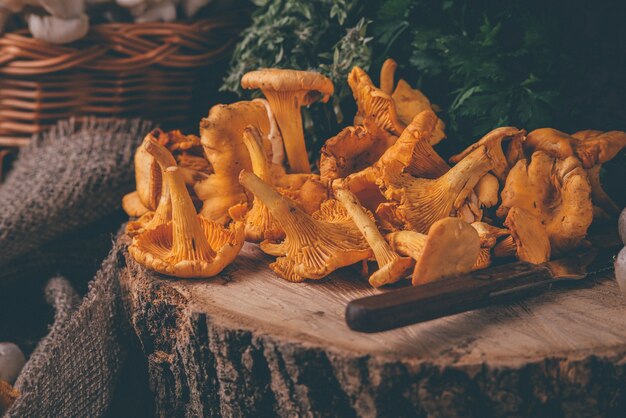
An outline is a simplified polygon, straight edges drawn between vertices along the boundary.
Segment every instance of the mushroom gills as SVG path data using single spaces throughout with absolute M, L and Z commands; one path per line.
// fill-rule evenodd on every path
M 299 282 L 308 279 L 322 279 L 338 268 L 348 266 L 370 257 L 372 253 L 367 243 L 356 229 L 344 223 L 318 220 L 308 214 L 293 200 L 281 194 L 257 176 L 244 170 L 240 175 L 240 183 L 253 194 L 267 207 L 271 214 L 284 231 L 286 237 L 281 243 L 262 242 L 259 247 L 267 253 L 278 256 L 277 260 L 269 266 L 286 280 Z
M 243 245 L 244 240 L 243 205 L 233 207 L 230 212 L 235 219 L 227 229 L 220 224 L 209 220 L 197 214 L 191 198 L 186 189 L 182 175 L 176 166 L 166 168 L 165 173 L 171 195 L 172 207 L 172 221 L 153 229 L 139 234 L 130 246 L 129 251 L 135 260 L 147 267 L 161 273 L 178 277 L 191 278 L 211 277 L 218 274 L 234 260 Z

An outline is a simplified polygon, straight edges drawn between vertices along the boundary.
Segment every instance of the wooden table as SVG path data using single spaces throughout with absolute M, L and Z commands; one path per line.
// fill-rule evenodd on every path
M 345 304 L 353 298 L 376 293 L 349 268 L 321 281 L 295 284 L 280 279 L 266 267 L 270 259 L 252 244 L 247 244 L 239 257 L 221 276 L 208 280 L 172 280 L 148 272 L 126 255 L 127 265 L 121 280 L 130 319 L 149 362 L 150 384 L 157 397 L 157 410 L 161 416 L 403 416 L 521 416 L 544 417 L 575 416 L 624 416 L 626 412 L 626 301 L 611 276 L 561 287 L 536 297 L 505 306 L 497 306 L 378 334 L 361 334 L 349 330 L 344 322 Z

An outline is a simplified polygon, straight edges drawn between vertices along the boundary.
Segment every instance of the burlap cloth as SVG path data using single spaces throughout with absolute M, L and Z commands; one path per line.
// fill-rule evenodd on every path
M 122 196 L 133 188 L 132 160 L 134 151 L 144 135 L 155 126 L 140 120 L 127 121 L 95 119 L 91 118 L 61 122 L 47 134 L 37 137 L 33 144 L 22 151 L 5 183 L 0 186 L 0 302 L 11 299 L 11 284 L 20 284 L 34 277 L 52 277 L 55 271 L 70 275 L 88 272 L 101 256 L 105 244 L 110 248 L 115 237 L 111 235 L 111 225 L 119 229 L 119 209 Z M 16 417 L 30 417 L 101 416 L 111 412 L 111 402 L 116 392 L 128 353 L 130 331 L 124 317 L 118 279 L 118 249 L 114 246 L 89 284 L 86 296 L 82 298 L 67 279 L 56 277 L 50 280 L 45 288 L 45 298 L 56 311 L 48 334 L 35 348 L 15 385 L 21 394 L 6 415 Z M 25 287 L 31 292 L 43 292 L 42 287 Z

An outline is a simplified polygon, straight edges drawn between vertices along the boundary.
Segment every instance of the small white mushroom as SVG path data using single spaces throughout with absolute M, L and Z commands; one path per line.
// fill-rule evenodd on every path
M 117 0 L 117 4 L 121 7 L 128 9 L 135 8 L 147 3 L 149 3 L 145 0 Z
M 136 22 L 168 22 L 176 20 L 177 17 L 176 6 L 179 0 L 117 0 L 117 4 L 122 7 L 128 9 L 131 14 L 134 18 Z
M 615 272 L 616 279 L 621 290 L 626 298 L 626 247 L 624 247 L 619 253 L 614 264 Z
M 15 344 L 6 342 L 2 342 L 0 345 L 0 380 L 13 384 L 19 375 L 26 361 L 26 359 L 20 348 Z
M 85 36 L 89 29 L 89 19 L 87 15 L 83 13 L 74 18 L 64 19 L 53 16 L 42 16 L 31 14 L 27 17 L 28 26 L 31 33 L 35 38 L 54 44 L 63 44 L 75 41 Z

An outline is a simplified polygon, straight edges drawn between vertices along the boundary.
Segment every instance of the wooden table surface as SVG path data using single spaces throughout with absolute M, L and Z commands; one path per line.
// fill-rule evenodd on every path
M 253 245 L 247 243 L 239 257 L 221 276 L 208 280 L 175 280 L 153 275 L 129 260 L 128 273 L 122 281 L 128 295 L 130 317 L 147 350 L 153 384 L 162 399 L 174 402 L 174 407 L 161 403 L 163 414 L 212 410 L 223 413 L 259 414 L 269 407 L 272 414 L 385 416 L 392 415 L 464 415 L 463 411 L 474 411 L 468 416 L 486 416 L 476 411 L 488 411 L 490 415 L 553 416 L 590 416 L 610 414 L 626 405 L 626 301 L 611 274 L 568 284 L 531 298 L 377 334 L 362 334 L 347 329 L 343 315 L 348 300 L 376 293 L 353 269 L 344 269 L 323 280 L 292 284 L 276 276 L 266 265 L 272 260 Z M 220 399 L 209 401 L 209 396 L 174 400 L 173 394 L 183 386 L 192 394 L 219 390 Z M 328 410 L 319 407 L 319 390 L 312 387 L 315 383 L 333 386 L 332 395 L 323 391 L 325 398 L 340 405 Z M 266 376 L 257 383 L 259 372 L 243 366 L 246 349 Z M 201 369 L 217 367 L 217 378 L 201 380 L 190 363 Z M 203 365 L 192 353 L 207 346 L 213 359 Z M 165 314 L 159 319 L 154 310 Z

